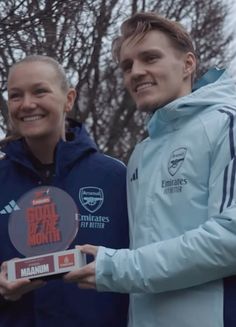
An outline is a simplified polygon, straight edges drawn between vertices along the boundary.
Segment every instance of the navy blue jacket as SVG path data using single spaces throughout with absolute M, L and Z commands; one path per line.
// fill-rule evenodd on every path
M 125 180 L 126 170 L 125 166 L 117 160 L 99 153 L 96 146 L 89 137 L 83 126 L 79 125 L 73 128 L 74 140 L 65 142 L 61 140 L 57 146 L 55 154 L 55 173 L 50 184 L 64 190 L 72 197 L 78 207 L 80 215 L 80 223 L 77 235 L 70 247 L 72 248 L 77 244 L 92 244 L 115 248 L 123 248 L 128 247 L 128 229 L 126 199 L 126 184 Z M 0 327 L 49 327 L 53 326 L 62 327 L 126 327 L 127 321 L 128 295 L 116 293 L 99 293 L 95 291 L 79 289 L 76 284 L 68 284 L 59 279 L 55 279 L 47 282 L 46 286 L 25 295 L 17 302 L 5 301 L 0 295 Z M 9 142 L 2 151 L 6 154 L 0 161 L 0 183 L 1 187 L 0 208 L 0 263 L 15 257 L 22 257 L 21 253 L 16 250 L 9 239 L 8 230 L 9 211 L 14 210 L 14 204 L 26 192 L 35 187 L 42 185 L 42 180 L 33 165 L 22 140 Z M 102 198 L 97 206 L 91 205 L 83 200 L 83 190 L 96 191 L 101 190 Z

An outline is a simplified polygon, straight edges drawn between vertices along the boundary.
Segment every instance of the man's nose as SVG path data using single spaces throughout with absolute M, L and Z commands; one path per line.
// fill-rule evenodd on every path
M 143 64 L 139 61 L 134 61 L 132 67 L 131 73 L 132 77 L 135 77 L 140 76 L 145 74 L 145 68 Z

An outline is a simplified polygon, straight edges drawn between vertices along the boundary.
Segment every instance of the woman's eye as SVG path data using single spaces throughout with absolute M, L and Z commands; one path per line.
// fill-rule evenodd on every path
M 147 62 L 152 62 L 158 59 L 158 57 L 156 56 L 148 56 L 146 59 Z
M 9 99 L 16 99 L 20 97 L 20 94 L 18 93 L 11 93 L 13 94 L 9 94 Z
M 42 94 L 47 93 L 47 90 L 42 88 L 38 89 L 35 90 L 35 94 L 41 95 Z

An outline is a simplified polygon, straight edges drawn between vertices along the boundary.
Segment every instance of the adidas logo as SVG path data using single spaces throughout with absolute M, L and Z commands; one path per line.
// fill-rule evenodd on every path
M 19 206 L 17 204 L 14 200 L 12 200 L 9 202 L 10 203 L 6 205 L 0 212 L 0 214 L 8 214 L 12 212 L 13 211 L 20 210 Z
M 0 160 L 4 159 L 6 156 L 6 154 L 1 151 L 0 152 Z
M 136 168 L 132 176 L 130 181 L 132 181 L 130 182 L 134 181 L 138 179 L 138 168 Z

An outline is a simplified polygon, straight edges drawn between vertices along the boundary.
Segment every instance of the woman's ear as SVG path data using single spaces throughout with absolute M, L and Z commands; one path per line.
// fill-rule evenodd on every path
M 72 110 L 76 96 L 76 90 L 73 88 L 69 88 L 69 90 L 67 92 L 66 98 L 67 102 L 66 100 L 65 112 L 70 112 Z

